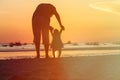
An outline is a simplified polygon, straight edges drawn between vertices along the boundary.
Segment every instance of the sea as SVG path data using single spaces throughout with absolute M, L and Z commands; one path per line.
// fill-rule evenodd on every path
M 72 57 L 87 56 L 98 56 L 113 55 L 120 55 L 120 44 L 118 43 L 72 43 L 74 44 L 70 43 L 66 43 L 62 49 L 62 52 L 61 57 Z M 13 59 L 19 59 L 30 58 L 34 58 L 36 57 L 36 53 L 34 44 L 28 43 L 30 44 L 26 44 L 18 45 L 11 46 L 8 44 L 0 44 L 0 60 Z M 45 54 L 44 47 L 42 44 L 40 47 L 40 58 L 45 58 Z M 52 51 L 53 50 L 49 49 L 49 54 L 50 58 L 54 57 L 52 55 Z M 56 58 L 58 54 L 58 53 L 56 50 Z

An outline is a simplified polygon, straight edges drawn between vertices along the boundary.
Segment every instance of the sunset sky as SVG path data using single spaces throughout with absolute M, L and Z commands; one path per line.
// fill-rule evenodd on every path
M 41 3 L 50 3 L 54 5 L 59 13 L 63 24 L 65 26 L 65 30 L 62 35 L 62 38 L 63 42 L 71 41 L 74 42 L 89 42 L 93 41 L 99 42 L 103 42 L 120 41 L 120 0 L 0 0 L 0 43 L 7 42 L 14 42 L 18 41 L 23 42 L 32 42 L 33 38 L 32 31 L 31 19 L 36 7 Z M 53 16 L 51 19 L 51 24 L 54 28 L 58 28 L 59 30 L 59 26 L 57 21 L 55 17 Z

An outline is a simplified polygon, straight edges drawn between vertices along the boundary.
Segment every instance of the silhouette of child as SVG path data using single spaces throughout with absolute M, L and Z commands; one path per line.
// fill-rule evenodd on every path
M 59 52 L 58 57 L 59 59 L 61 55 L 61 52 L 63 45 L 61 38 L 62 28 L 60 31 L 57 29 L 50 28 L 52 29 L 50 29 L 53 39 L 51 45 L 53 56 L 55 59 L 55 51 L 58 51 Z M 54 31 L 53 32 L 53 30 L 54 30 Z

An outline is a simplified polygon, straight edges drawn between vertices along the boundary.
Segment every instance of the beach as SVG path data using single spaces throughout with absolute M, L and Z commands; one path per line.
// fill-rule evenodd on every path
M 30 59 L 14 59 L 4 60 L 0 60 L 0 80 L 120 80 L 119 73 L 120 75 L 120 55 L 104 55 L 102 56 L 89 56 L 71 57 L 65 57 L 54 59 L 53 58 L 47 59 L 44 58 L 40 59 L 28 58 Z
M 6 0 L 0 0 L 0 80 L 120 80 L 120 0 L 62 0 Z M 56 57 L 60 56 L 60 58 Z

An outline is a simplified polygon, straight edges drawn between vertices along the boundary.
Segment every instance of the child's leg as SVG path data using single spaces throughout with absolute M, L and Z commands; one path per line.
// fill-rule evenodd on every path
M 55 50 L 54 49 L 52 50 L 53 58 L 55 58 Z
M 62 50 L 61 52 L 61 49 L 57 50 L 59 51 L 58 58 L 60 58 Z

